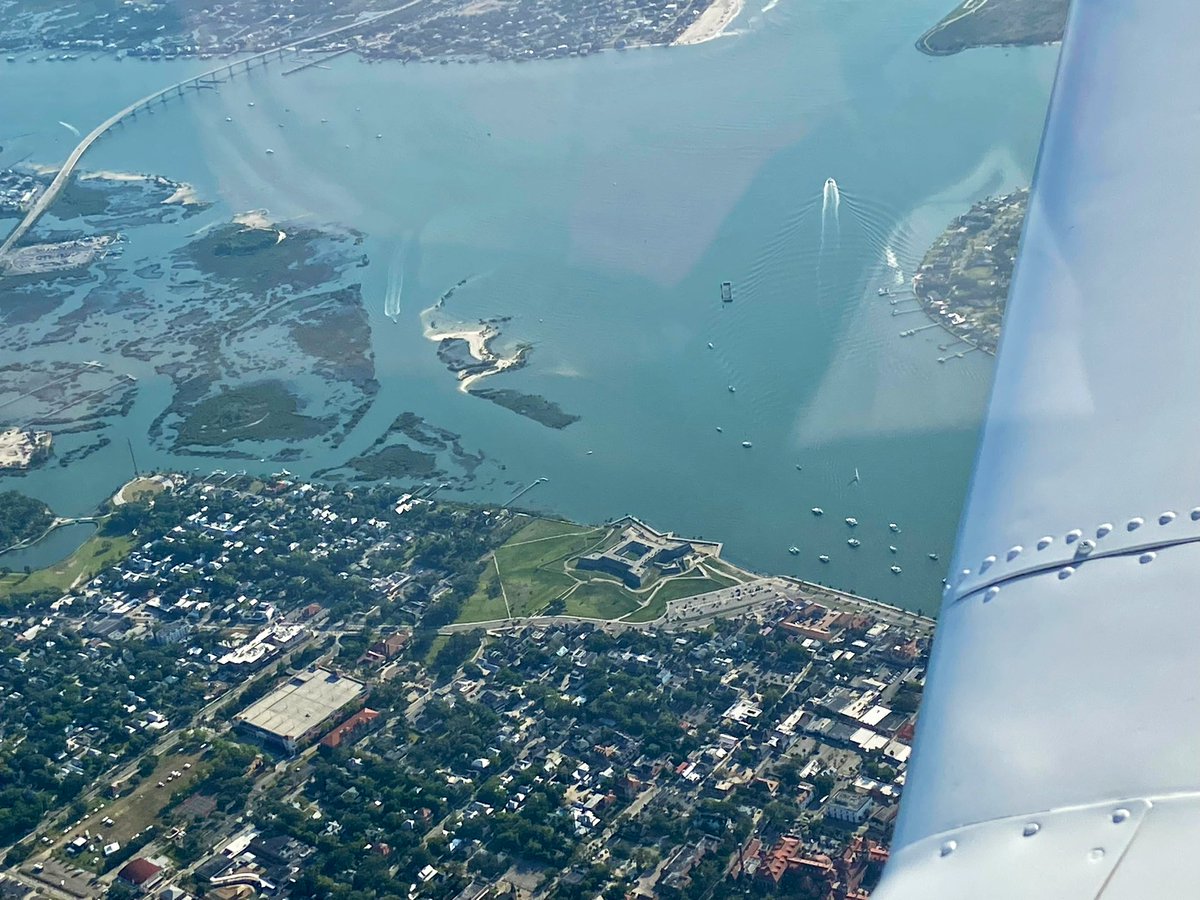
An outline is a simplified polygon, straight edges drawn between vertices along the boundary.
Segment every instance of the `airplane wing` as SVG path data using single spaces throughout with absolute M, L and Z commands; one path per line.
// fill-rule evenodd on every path
M 942 611 L 891 857 L 876 900 L 1200 897 L 1190 853 L 1200 844 L 1200 91 L 1200 4 L 1173 0 L 1076 0 L 1069 19 L 1009 301 L 990 405 Z

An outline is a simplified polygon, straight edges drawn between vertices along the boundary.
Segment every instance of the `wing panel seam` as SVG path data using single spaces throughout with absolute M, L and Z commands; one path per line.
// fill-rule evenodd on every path
M 1131 546 L 1125 546 L 1104 551 L 1099 551 L 1069 559 L 1058 559 L 1025 567 L 1016 571 L 1004 573 L 993 578 L 974 583 L 968 589 L 950 595 L 948 606 L 953 606 L 978 593 L 997 588 L 1014 581 L 1058 571 L 1068 568 L 1076 568 L 1090 562 L 1149 553 L 1184 545 L 1200 543 L 1200 534 L 1175 539 L 1151 541 Z

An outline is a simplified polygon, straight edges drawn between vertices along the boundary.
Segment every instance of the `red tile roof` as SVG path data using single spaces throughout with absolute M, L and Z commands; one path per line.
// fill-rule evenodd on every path
M 366 708 L 354 714 L 340 724 L 323 737 L 320 744 L 327 747 L 336 748 L 355 731 L 375 720 L 380 714 L 371 708 Z
M 150 881 L 161 872 L 161 868 L 145 858 L 135 858 L 128 863 L 117 873 L 120 878 L 136 886 L 140 886 Z

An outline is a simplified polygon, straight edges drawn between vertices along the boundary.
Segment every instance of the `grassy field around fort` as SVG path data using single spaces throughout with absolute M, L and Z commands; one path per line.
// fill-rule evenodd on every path
M 534 519 L 496 550 L 473 595 L 465 602 L 457 621 L 476 622 L 539 615 L 570 615 L 590 618 L 613 619 L 628 617 L 630 621 L 650 621 L 662 615 L 669 600 L 687 597 L 740 582 L 735 569 L 719 561 L 706 561 L 700 572 L 694 569 L 685 574 L 656 578 L 639 590 L 630 589 L 611 574 L 579 571 L 573 563 L 582 555 L 613 546 L 620 537 L 622 526 L 594 528 L 556 520 Z

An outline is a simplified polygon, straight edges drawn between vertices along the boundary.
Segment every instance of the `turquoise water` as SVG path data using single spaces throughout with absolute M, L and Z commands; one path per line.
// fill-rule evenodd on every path
M 482 449 L 518 483 L 548 477 L 521 502 L 585 521 L 634 513 L 663 528 L 725 541 L 727 557 L 753 568 L 794 574 L 929 612 L 936 607 L 943 567 L 925 554 L 949 557 L 991 372 L 991 361 L 976 355 L 937 364 L 946 336 L 935 329 L 902 339 L 898 332 L 926 323 L 920 314 L 897 316 L 877 288 L 907 277 L 944 224 L 979 197 L 1028 183 L 1057 55 L 1056 48 L 975 52 L 934 60 L 913 50 L 912 41 L 945 11 L 945 0 L 879 4 L 856 0 L 783 0 L 766 14 L 747 6 L 733 35 L 696 47 L 650 49 L 535 64 L 448 66 L 369 65 L 347 57 L 287 78 L 270 68 L 139 117 L 104 139 L 85 160 L 85 168 L 154 172 L 192 183 L 218 206 L 184 226 L 188 232 L 240 210 L 266 207 L 274 217 L 349 224 L 365 232 L 371 267 L 361 271 L 382 388 L 372 411 L 336 453 L 317 445 L 288 469 L 302 473 L 341 462 L 365 448 L 400 411 L 411 410 Z M 26 154 L 49 164 L 64 158 L 73 142 L 59 119 L 85 130 L 125 103 L 210 64 L 97 60 L 0 68 L 0 165 Z M 528 367 L 489 383 L 542 394 L 582 419 L 557 432 L 460 392 L 422 334 L 419 312 L 467 275 L 477 277 L 449 303 L 448 317 L 512 316 L 503 338 L 536 345 Z M 130 473 L 125 437 L 133 438 L 141 466 L 215 467 L 212 459 L 173 457 L 145 447 L 146 427 L 170 398 L 170 383 L 145 365 L 113 362 L 141 378 L 138 402 L 105 449 L 69 469 L 49 468 L 15 483 L 67 514 L 87 512 Z M 170 244 L 143 228 L 129 235 L 127 253 L 145 255 Z M 384 316 L 389 272 L 405 272 L 398 312 Z M 829 176 L 841 187 L 838 216 L 822 215 L 822 187 Z M 498 481 L 463 496 L 503 501 L 513 490 Z M 89 359 L 86 349 L 54 345 L 40 354 Z M 847 547 L 846 515 L 859 518 L 858 550 Z M 720 303 L 719 284 L 733 281 L 735 303 Z

